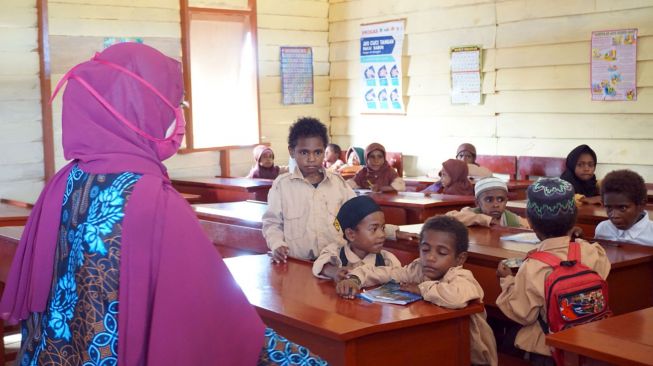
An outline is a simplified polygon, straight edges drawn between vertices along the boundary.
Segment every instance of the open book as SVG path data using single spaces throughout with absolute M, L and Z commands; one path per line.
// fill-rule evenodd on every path
M 400 284 L 390 280 L 390 282 L 371 290 L 361 292 L 358 296 L 366 301 L 405 305 L 422 299 L 422 296 L 409 292 L 400 290 Z
M 536 244 L 541 242 L 534 232 L 525 232 L 523 233 L 519 233 L 511 235 L 508 235 L 500 237 L 501 240 L 508 241 L 514 241 L 518 242 Z

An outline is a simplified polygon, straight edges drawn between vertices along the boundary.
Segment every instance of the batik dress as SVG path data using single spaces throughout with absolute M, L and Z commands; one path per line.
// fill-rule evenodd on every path
M 68 177 L 63 202 L 53 273 L 53 280 L 46 309 L 43 313 L 34 313 L 22 323 L 23 340 L 18 360 L 21 365 L 117 365 L 118 346 L 119 278 L 122 224 L 126 205 L 135 184 L 142 176 L 128 172 L 117 174 L 97 175 L 84 172 L 75 166 Z

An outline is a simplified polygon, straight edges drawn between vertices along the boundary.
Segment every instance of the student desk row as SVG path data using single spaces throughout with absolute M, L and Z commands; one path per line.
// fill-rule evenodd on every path
M 599 223 L 608 219 L 606 211 L 604 207 L 599 205 L 593 205 L 585 204 L 578 207 L 577 225 L 583 230 L 583 236 L 589 238 L 594 237 L 596 227 Z M 526 199 L 521 201 L 509 201 L 507 204 L 507 209 L 523 217 L 526 217 L 526 207 L 527 203 Z M 645 209 L 649 212 L 649 217 L 653 217 L 653 205 L 647 205 Z
M 618 365 L 653 365 L 653 308 L 645 309 L 574 327 L 554 334 L 548 335 L 546 340 L 547 344 L 563 350 L 565 359 L 565 365 L 592 365 L 597 363 L 593 360 Z
M 30 213 L 32 205 L 22 202 L 4 199 L 0 199 L 0 226 L 12 226 L 23 225 L 25 224 Z
M 263 179 L 239 178 L 215 177 L 192 177 L 188 178 L 172 179 L 171 181 L 175 189 L 181 193 L 195 194 L 200 196 L 198 202 L 206 203 L 223 202 L 229 202 L 250 200 L 267 201 L 268 192 L 272 185 L 273 180 Z
M 521 200 L 526 198 L 526 191 L 529 185 L 534 182 L 531 180 L 510 180 L 506 182 L 509 193 L 509 199 Z M 405 182 L 407 191 L 414 192 L 420 192 L 435 182 L 439 180 L 439 179 L 432 178 L 424 176 L 418 177 L 404 177 L 403 179 Z
M 301 344 L 327 360 L 330 365 L 433 365 L 470 365 L 470 353 L 469 315 L 483 311 L 483 306 L 477 302 L 459 310 L 445 309 L 424 301 L 419 301 L 406 306 L 374 303 L 369 303 L 360 299 L 350 300 L 340 298 L 336 293 L 333 282 L 315 278 L 312 274 L 310 262 L 290 259 L 284 264 L 272 264 L 267 254 L 224 259 L 235 279 L 267 326 L 274 328 L 278 333 Z

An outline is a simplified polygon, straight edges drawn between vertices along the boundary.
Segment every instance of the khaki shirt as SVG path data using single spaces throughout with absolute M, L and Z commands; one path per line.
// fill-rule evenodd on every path
M 288 247 L 290 257 L 314 260 L 323 248 L 330 244 L 337 244 L 344 245 L 345 241 L 342 235 L 333 224 L 341 204 L 356 196 L 354 192 L 339 175 L 323 170 L 324 178 L 316 188 L 304 178 L 299 168 L 295 167 L 294 172 L 279 175 L 273 183 L 268 196 L 268 209 L 263 216 L 262 231 L 268 246 L 273 251 L 282 246 Z
M 467 226 L 472 226 L 476 225 L 489 227 L 493 216 L 486 215 L 482 213 L 476 213 L 475 208 L 465 207 L 459 211 L 449 211 L 445 215 L 453 217 Z M 513 214 L 518 220 L 520 228 L 530 229 L 527 219 L 521 217 L 515 214 Z M 508 226 L 505 210 L 501 217 L 499 225 L 505 227 Z
M 523 325 L 516 337 L 515 346 L 525 351 L 546 355 L 551 355 L 550 349 L 545 343 L 545 336 L 538 321 L 539 316 L 546 320 L 546 311 L 544 295 L 544 286 L 545 278 L 553 271 L 549 265 L 534 259 L 526 259 L 515 276 L 510 275 L 500 279 L 502 291 L 496 301 L 497 305 L 507 317 L 518 323 Z M 611 266 L 604 249 L 597 243 L 591 243 L 580 241 L 581 262 L 598 273 L 604 280 L 608 275 Z M 566 259 L 570 237 L 564 236 L 544 240 L 538 245 L 537 250 L 551 253 L 562 259 Z
M 320 274 L 325 264 L 331 264 L 339 268 L 343 266 L 340 257 L 340 251 L 342 247 L 336 244 L 331 244 L 324 248 L 313 264 L 312 270 L 315 276 L 320 278 L 331 279 Z M 345 251 L 345 255 L 349 263 L 349 265 L 355 268 L 362 265 L 369 265 L 374 266 L 376 262 L 376 253 L 368 253 L 364 258 L 360 258 L 357 254 L 352 251 L 350 242 L 344 245 Z M 385 266 L 396 267 L 401 267 L 401 264 L 395 255 L 390 252 L 382 249 L 380 253 L 384 260 Z
M 361 285 L 365 287 L 385 283 L 391 280 L 404 283 L 417 283 L 422 296 L 425 300 L 442 307 L 454 309 L 464 308 L 471 301 L 476 300 L 483 301 L 484 292 L 474 277 L 471 271 L 464 269 L 460 266 L 450 268 L 441 280 L 436 281 L 430 280 L 422 274 L 420 259 L 417 259 L 405 267 L 376 267 L 368 265 L 357 267 L 349 273 L 358 277 L 361 281 Z M 484 310 L 482 313 L 472 314 L 470 318 L 470 330 L 471 360 L 472 364 L 485 365 L 497 365 L 497 350 L 494 335 L 486 320 L 486 314 Z

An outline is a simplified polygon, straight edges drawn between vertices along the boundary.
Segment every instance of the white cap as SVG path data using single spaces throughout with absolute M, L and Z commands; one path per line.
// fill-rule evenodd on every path
M 477 181 L 474 188 L 475 192 L 475 197 L 478 198 L 481 193 L 488 190 L 495 189 L 501 189 L 508 192 L 507 184 L 500 179 L 495 177 L 487 177 Z

